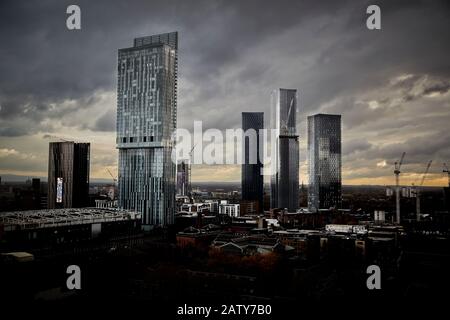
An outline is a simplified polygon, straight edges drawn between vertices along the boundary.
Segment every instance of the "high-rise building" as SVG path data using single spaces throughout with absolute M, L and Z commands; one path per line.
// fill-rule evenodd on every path
M 142 224 L 145 229 L 172 224 L 174 220 L 175 208 L 175 178 L 176 167 L 171 158 L 173 143 L 172 136 L 176 129 L 177 115 L 177 70 L 178 32 L 173 32 L 134 39 L 134 47 L 120 49 L 118 53 L 117 119 L 117 147 L 119 151 L 119 207 L 126 209 L 132 209 L 142 213 Z
M 32 193 L 33 205 L 33 209 L 42 209 L 40 208 L 41 202 L 41 192 L 40 187 L 41 189 L 40 183 L 40 179 L 38 178 L 33 178 L 32 181 Z
M 317 114 L 308 117 L 308 133 L 309 175 L 308 200 L 308 206 L 310 210 L 315 211 L 319 209 L 340 208 L 342 203 L 341 188 L 341 116 L 329 114 Z
M 262 148 L 262 132 L 260 132 L 264 127 L 264 112 L 242 112 L 242 128 L 244 132 L 243 143 L 243 161 L 241 174 L 242 192 L 242 200 L 247 201 L 257 201 L 258 204 L 256 210 L 258 213 L 263 211 L 264 178 L 263 171 L 263 165 L 260 158 L 261 153 L 260 152 L 260 148 Z
M 48 176 L 48 196 L 47 205 L 49 209 L 60 208 L 68 208 L 85 207 L 89 205 L 89 183 L 90 161 L 90 143 L 79 143 L 68 141 L 64 142 L 50 142 L 49 147 Z
M 272 148 L 274 148 L 275 173 L 271 175 L 271 208 L 286 208 L 291 212 L 295 212 L 299 206 L 299 138 L 296 128 L 297 98 L 297 89 L 277 89 L 272 94 L 272 129 L 276 129 L 276 139 L 272 143 Z
M 184 196 L 186 196 L 190 194 L 190 189 L 189 172 L 190 168 L 189 167 L 190 165 L 183 161 L 180 163 L 178 163 L 177 168 L 177 195 Z

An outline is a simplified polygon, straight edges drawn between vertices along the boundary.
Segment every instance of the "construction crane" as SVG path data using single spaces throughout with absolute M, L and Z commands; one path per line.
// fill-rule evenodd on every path
M 106 169 L 107 171 L 112 178 L 114 183 L 114 187 L 115 186 L 117 182 L 117 178 L 113 176 L 113 175 L 109 169 L 107 167 Z
M 288 110 L 287 117 L 285 121 L 282 120 L 281 129 L 281 133 L 282 135 L 286 135 L 290 133 L 289 132 L 288 128 L 291 112 L 294 103 L 294 99 L 292 97 L 290 104 L 290 106 Z
M 450 189 L 450 171 L 446 164 L 447 163 L 443 163 L 443 173 L 447 173 L 448 179 L 448 186 Z
M 400 209 L 400 196 L 399 177 L 401 172 L 400 169 L 404 159 L 406 153 L 404 151 L 399 162 L 397 160 L 394 164 L 394 171 L 396 183 L 396 220 L 397 224 L 400 224 L 401 220 Z
M 420 196 L 421 190 L 420 190 L 425 180 L 427 174 L 428 174 L 430 167 L 432 163 L 432 161 L 431 159 L 428 163 L 426 168 L 422 176 L 421 182 L 420 183 L 416 188 L 416 217 L 417 221 L 420 221 L 420 210 L 421 212 L 420 205 Z
M 192 174 L 192 157 L 194 149 L 197 145 L 197 142 L 192 148 L 189 153 L 189 157 L 188 172 L 188 192 L 187 192 L 189 197 L 191 197 L 192 191 L 192 186 L 191 182 Z
M 117 181 L 117 177 L 114 177 L 110 170 L 107 167 L 106 169 L 107 171 L 112 178 L 113 180 L 113 187 L 112 196 L 109 190 L 108 195 L 112 201 L 113 200 L 116 198 L 116 191 Z

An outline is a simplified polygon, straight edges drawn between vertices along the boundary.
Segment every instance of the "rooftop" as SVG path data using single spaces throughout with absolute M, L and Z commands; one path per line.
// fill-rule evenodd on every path
M 141 214 L 136 212 L 111 208 L 70 208 L 68 209 L 49 209 L 41 210 L 19 211 L 0 213 L 0 224 L 4 225 L 4 231 L 11 231 L 17 229 L 35 229 L 61 226 L 98 223 L 104 222 L 128 220 L 141 220 Z

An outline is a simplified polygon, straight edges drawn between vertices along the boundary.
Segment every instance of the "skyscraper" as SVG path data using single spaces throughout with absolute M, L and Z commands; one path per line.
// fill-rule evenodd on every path
M 66 142 L 50 142 L 49 147 L 48 176 L 48 201 L 47 205 L 49 209 L 58 208 L 67 208 L 84 207 L 89 205 L 89 182 L 90 160 L 90 143 L 77 143 L 68 141 Z
M 272 174 L 271 181 L 271 208 L 286 208 L 292 212 L 296 211 L 299 206 L 299 139 L 296 128 L 297 96 L 297 89 L 277 89 L 272 94 L 272 128 L 276 130 L 276 138 L 271 145 L 274 150 L 276 172 Z
M 178 195 L 185 196 L 189 195 L 191 191 L 190 190 L 189 171 L 190 169 L 188 164 L 184 161 L 181 161 L 183 162 L 177 164 L 177 190 L 176 194 Z
M 308 205 L 310 210 L 315 211 L 318 209 L 341 208 L 341 197 L 341 119 L 341 115 L 321 114 L 317 114 L 308 117 L 308 138 L 309 172 Z
M 264 113 L 260 112 L 242 112 L 242 127 L 243 131 L 249 134 L 245 135 L 243 141 L 243 151 L 244 161 L 242 165 L 241 179 L 242 187 L 242 200 L 255 201 L 259 202 L 257 210 L 262 213 L 263 209 L 263 200 L 264 186 L 263 165 L 260 158 L 261 139 L 259 130 L 264 129 Z M 253 138 L 253 142 L 249 140 Z
M 33 209 L 41 209 L 41 186 L 40 179 L 38 178 L 33 178 L 32 181 L 32 191 L 33 205 Z
M 175 199 L 175 175 L 176 167 L 171 158 L 173 146 L 172 136 L 176 129 L 177 115 L 177 104 L 178 32 L 173 32 L 134 39 L 134 47 L 120 49 L 118 53 L 117 132 L 117 147 L 119 151 L 119 207 L 136 210 L 142 213 L 142 223 L 145 230 L 157 226 L 165 226 L 174 222 Z

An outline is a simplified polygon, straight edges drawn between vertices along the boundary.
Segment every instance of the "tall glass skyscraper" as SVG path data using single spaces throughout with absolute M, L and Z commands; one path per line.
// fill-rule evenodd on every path
M 341 188 L 341 115 L 323 114 L 318 114 L 308 117 L 308 138 L 309 172 L 308 205 L 310 210 L 315 211 L 319 209 L 340 208 L 342 203 Z
M 242 112 L 242 128 L 244 132 L 253 131 L 243 137 L 243 150 L 244 162 L 242 165 L 241 179 L 242 187 L 242 200 L 254 201 L 258 201 L 258 213 L 263 211 L 264 176 L 262 171 L 263 169 L 263 165 L 260 158 L 260 154 L 262 155 L 262 139 L 260 130 L 264 128 L 264 112 Z M 253 142 L 249 140 L 253 138 Z
M 271 178 L 271 208 L 286 208 L 291 212 L 295 212 L 299 206 L 299 138 L 296 128 L 297 98 L 297 89 L 277 89 L 272 94 L 272 128 L 276 130 L 276 138 L 271 147 L 274 148 L 275 162 L 276 171 Z
M 133 209 L 142 213 L 144 229 L 172 224 L 174 220 L 175 202 L 175 175 L 176 167 L 171 158 L 173 143 L 172 136 L 176 129 L 177 111 L 177 64 L 178 36 L 177 32 L 173 32 L 134 39 L 134 47 L 120 49 L 118 53 L 117 117 L 117 147 L 119 151 L 119 206 L 125 209 Z

